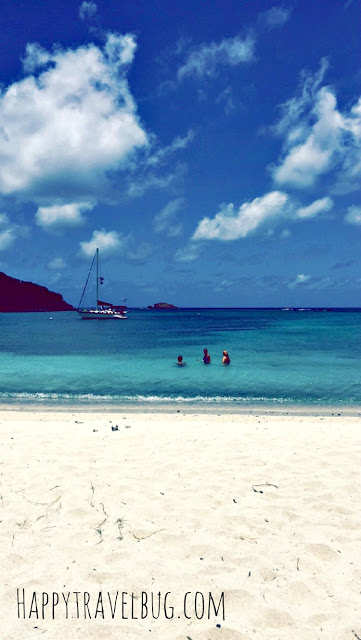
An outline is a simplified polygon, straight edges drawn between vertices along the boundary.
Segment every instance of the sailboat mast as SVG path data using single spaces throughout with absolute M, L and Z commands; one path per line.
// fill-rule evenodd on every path
M 96 306 L 98 306 L 99 294 L 98 287 L 99 289 L 99 262 L 98 258 L 99 250 L 97 247 L 96 252 Z

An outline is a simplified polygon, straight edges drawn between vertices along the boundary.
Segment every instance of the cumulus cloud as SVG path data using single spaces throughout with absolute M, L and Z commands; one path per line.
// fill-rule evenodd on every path
M 294 146 L 289 150 L 279 166 L 274 169 L 273 176 L 277 184 L 287 184 L 301 188 L 313 185 L 319 176 L 329 170 L 341 145 L 341 136 L 343 124 L 342 117 L 336 107 L 336 99 L 332 92 L 322 87 L 317 97 L 317 101 L 313 111 L 316 121 L 302 142 Z
M 185 202 L 182 198 L 178 198 L 169 202 L 159 213 L 157 213 L 153 220 L 153 228 L 156 233 L 165 233 L 170 237 L 174 237 L 180 235 L 182 232 L 182 224 L 177 221 L 177 214 Z
M 79 16 L 81 20 L 86 21 L 84 20 L 89 20 L 93 18 L 97 12 L 97 6 L 95 3 L 90 0 L 91 1 L 85 1 L 80 5 L 79 12 Z
M 358 226 L 361 225 L 361 206 L 350 206 L 346 215 L 344 219 L 346 223 Z
M 284 148 L 281 160 L 273 169 L 273 178 L 278 185 L 288 185 L 298 188 L 306 188 L 314 185 L 321 176 L 328 174 L 333 183 L 333 193 L 344 193 L 358 189 L 361 176 L 361 99 L 347 112 L 342 113 L 338 108 L 335 93 L 331 88 L 321 85 L 328 66 L 327 60 L 323 59 L 316 75 L 303 74 L 300 95 L 286 102 L 282 107 L 283 114 L 280 120 L 274 128 L 275 132 L 284 138 Z
M 56 257 L 48 263 L 48 268 L 54 270 L 62 270 L 66 268 L 66 264 L 63 258 L 61 257 Z
M 289 283 L 288 286 L 289 288 L 293 288 L 298 285 L 301 284 L 303 284 L 311 280 L 311 276 L 310 275 L 306 275 L 301 273 L 302 274 L 298 274 L 295 280 Z
M 55 205 L 47 207 L 39 207 L 36 216 L 36 220 L 37 224 L 47 231 L 56 232 L 69 228 L 81 226 L 85 221 L 82 215 L 82 212 L 93 208 L 93 205 L 89 203 L 83 203 L 72 203 L 64 205 Z
M 333 201 L 330 197 L 326 197 L 316 200 L 308 206 L 299 208 L 296 213 L 296 217 L 301 219 L 305 219 L 314 218 L 320 214 L 329 211 L 333 206 Z
M 92 238 L 88 241 L 80 242 L 80 255 L 88 258 L 93 256 L 97 248 L 101 251 L 102 255 L 110 255 L 123 247 L 125 243 L 125 238 L 115 231 L 107 231 L 104 229 L 100 230 L 95 230 L 92 235 Z
M 132 151 L 147 144 L 147 136 L 136 113 L 136 106 L 129 90 L 126 75 L 128 65 L 132 61 L 136 44 L 133 35 L 109 34 L 103 49 L 92 44 L 65 50 L 57 48 L 50 53 L 38 45 L 27 45 L 24 69 L 29 75 L 7 87 L 0 96 L 0 193 L 8 195 L 15 195 L 46 205 L 54 202 L 95 200 L 107 193 L 109 186 L 108 178 L 109 173 L 126 167 L 127 159 Z
M 133 35 L 131 34 L 120 36 L 117 34 L 111 33 L 108 34 L 105 46 L 105 51 L 110 64 L 117 68 L 121 65 L 129 65 L 133 60 L 136 48 L 136 43 Z
M 187 77 L 198 77 L 211 76 L 215 75 L 219 67 L 230 66 L 234 66 L 253 60 L 255 43 L 253 38 L 249 36 L 243 39 L 239 36 L 232 38 L 226 38 L 219 42 L 213 42 L 209 44 L 203 44 L 191 50 L 186 61 L 178 70 L 178 79 L 182 80 Z
M 232 203 L 223 206 L 221 210 L 215 217 L 211 219 L 207 217 L 200 221 L 192 237 L 192 241 L 207 240 L 212 240 L 229 241 L 244 238 L 262 225 L 268 222 L 285 216 L 287 211 L 288 195 L 282 192 L 274 191 L 261 197 L 255 198 L 253 201 L 242 204 L 237 211 Z
M 259 21 L 263 24 L 269 29 L 278 28 L 283 26 L 290 18 L 291 10 L 281 6 L 275 6 L 264 12 L 259 15 Z
M 268 237 L 275 236 L 275 228 L 284 222 L 293 223 L 314 218 L 330 210 L 333 206 L 333 200 L 329 197 L 324 197 L 313 201 L 310 205 L 301 207 L 299 202 L 284 192 L 278 191 L 272 191 L 249 202 L 245 202 L 237 209 L 233 203 L 222 205 L 221 209 L 213 218 L 205 217 L 198 224 L 191 238 L 192 243 L 206 240 L 229 241 L 241 239 L 261 230 Z M 276 236 L 282 239 L 288 238 L 291 234 L 290 229 L 284 229 Z

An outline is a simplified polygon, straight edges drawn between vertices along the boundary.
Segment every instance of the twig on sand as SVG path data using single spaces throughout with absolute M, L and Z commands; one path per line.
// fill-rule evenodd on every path
M 139 537 L 131 531 L 130 532 L 133 537 L 138 541 L 144 540 L 149 538 L 158 533 L 162 531 L 163 531 L 167 530 L 163 528 L 164 529 L 160 529 L 146 536 L 140 537 Z
M 270 483 L 266 482 L 268 483 L 258 484 L 256 484 L 252 485 L 252 487 L 253 491 L 259 493 L 263 493 L 263 491 L 258 489 L 255 489 L 255 487 L 267 487 L 269 486 L 274 487 L 278 489 L 278 486 L 274 484 Z
M 103 526 L 106 522 L 109 516 L 105 510 L 103 503 L 100 503 L 103 509 L 103 512 L 106 517 L 104 519 L 94 530 L 99 534 L 100 538 L 98 544 L 102 542 L 103 541 L 102 532 L 103 531 L 102 528 Z
M 92 483 L 91 481 L 91 488 L 92 494 L 90 502 L 90 506 L 93 507 L 94 507 L 94 500 L 93 502 L 94 496 L 95 488 Z
M 123 540 L 123 536 L 122 529 L 124 528 L 124 524 L 125 524 L 124 518 L 118 518 L 116 521 L 116 523 L 118 527 L 119 534 L 117 537 L 120 541 Z
M 257 544 L 257 540 L 256 538 L 248 537 L 240 535 L 241 536 L 236 536 L 236 539 L 240 539 L 240 540 L 249 542 Z
M 105 510 L 104 504 L 102 503 L 100 503 L 103 509 L 104 516 L 105 514 L 106 516 L 106 520 L 109 516 Z
M 16 527 L 17 525 L 20 529 L 24 529 L 27 528 L 28 524 L 29 524 L 29 520 L 26 518 L 23 522 L 19 523 L 16 523 Z

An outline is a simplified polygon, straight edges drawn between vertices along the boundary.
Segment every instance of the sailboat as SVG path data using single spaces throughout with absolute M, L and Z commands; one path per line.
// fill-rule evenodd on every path
M 99 300 L 99 284 L 103 284 L 103 277 L 99 277 L 99 250 L 97 247 L 89 272 L 77 310 L 82 319 L 90 320 L 94 319 L 98 320 L 123 319 L 127 319 L 127 308 L 123 305 L 114 305 L 110 303 Z M 96 307 L 92 308 L 82 308 L 81 305 L 94 264 L 96 264 Z

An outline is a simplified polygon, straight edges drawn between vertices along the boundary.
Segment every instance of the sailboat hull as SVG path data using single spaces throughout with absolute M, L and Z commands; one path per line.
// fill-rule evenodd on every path
M 87 320 L 110 320 L 114 319 L 118 320 L 123 319 L 127 319 L 127 315 L 124 313 L 117 312 L 110 310 L 101 310 L 95 309 L 93 310 L 79 310 L 78 312 L 81 318 Z

